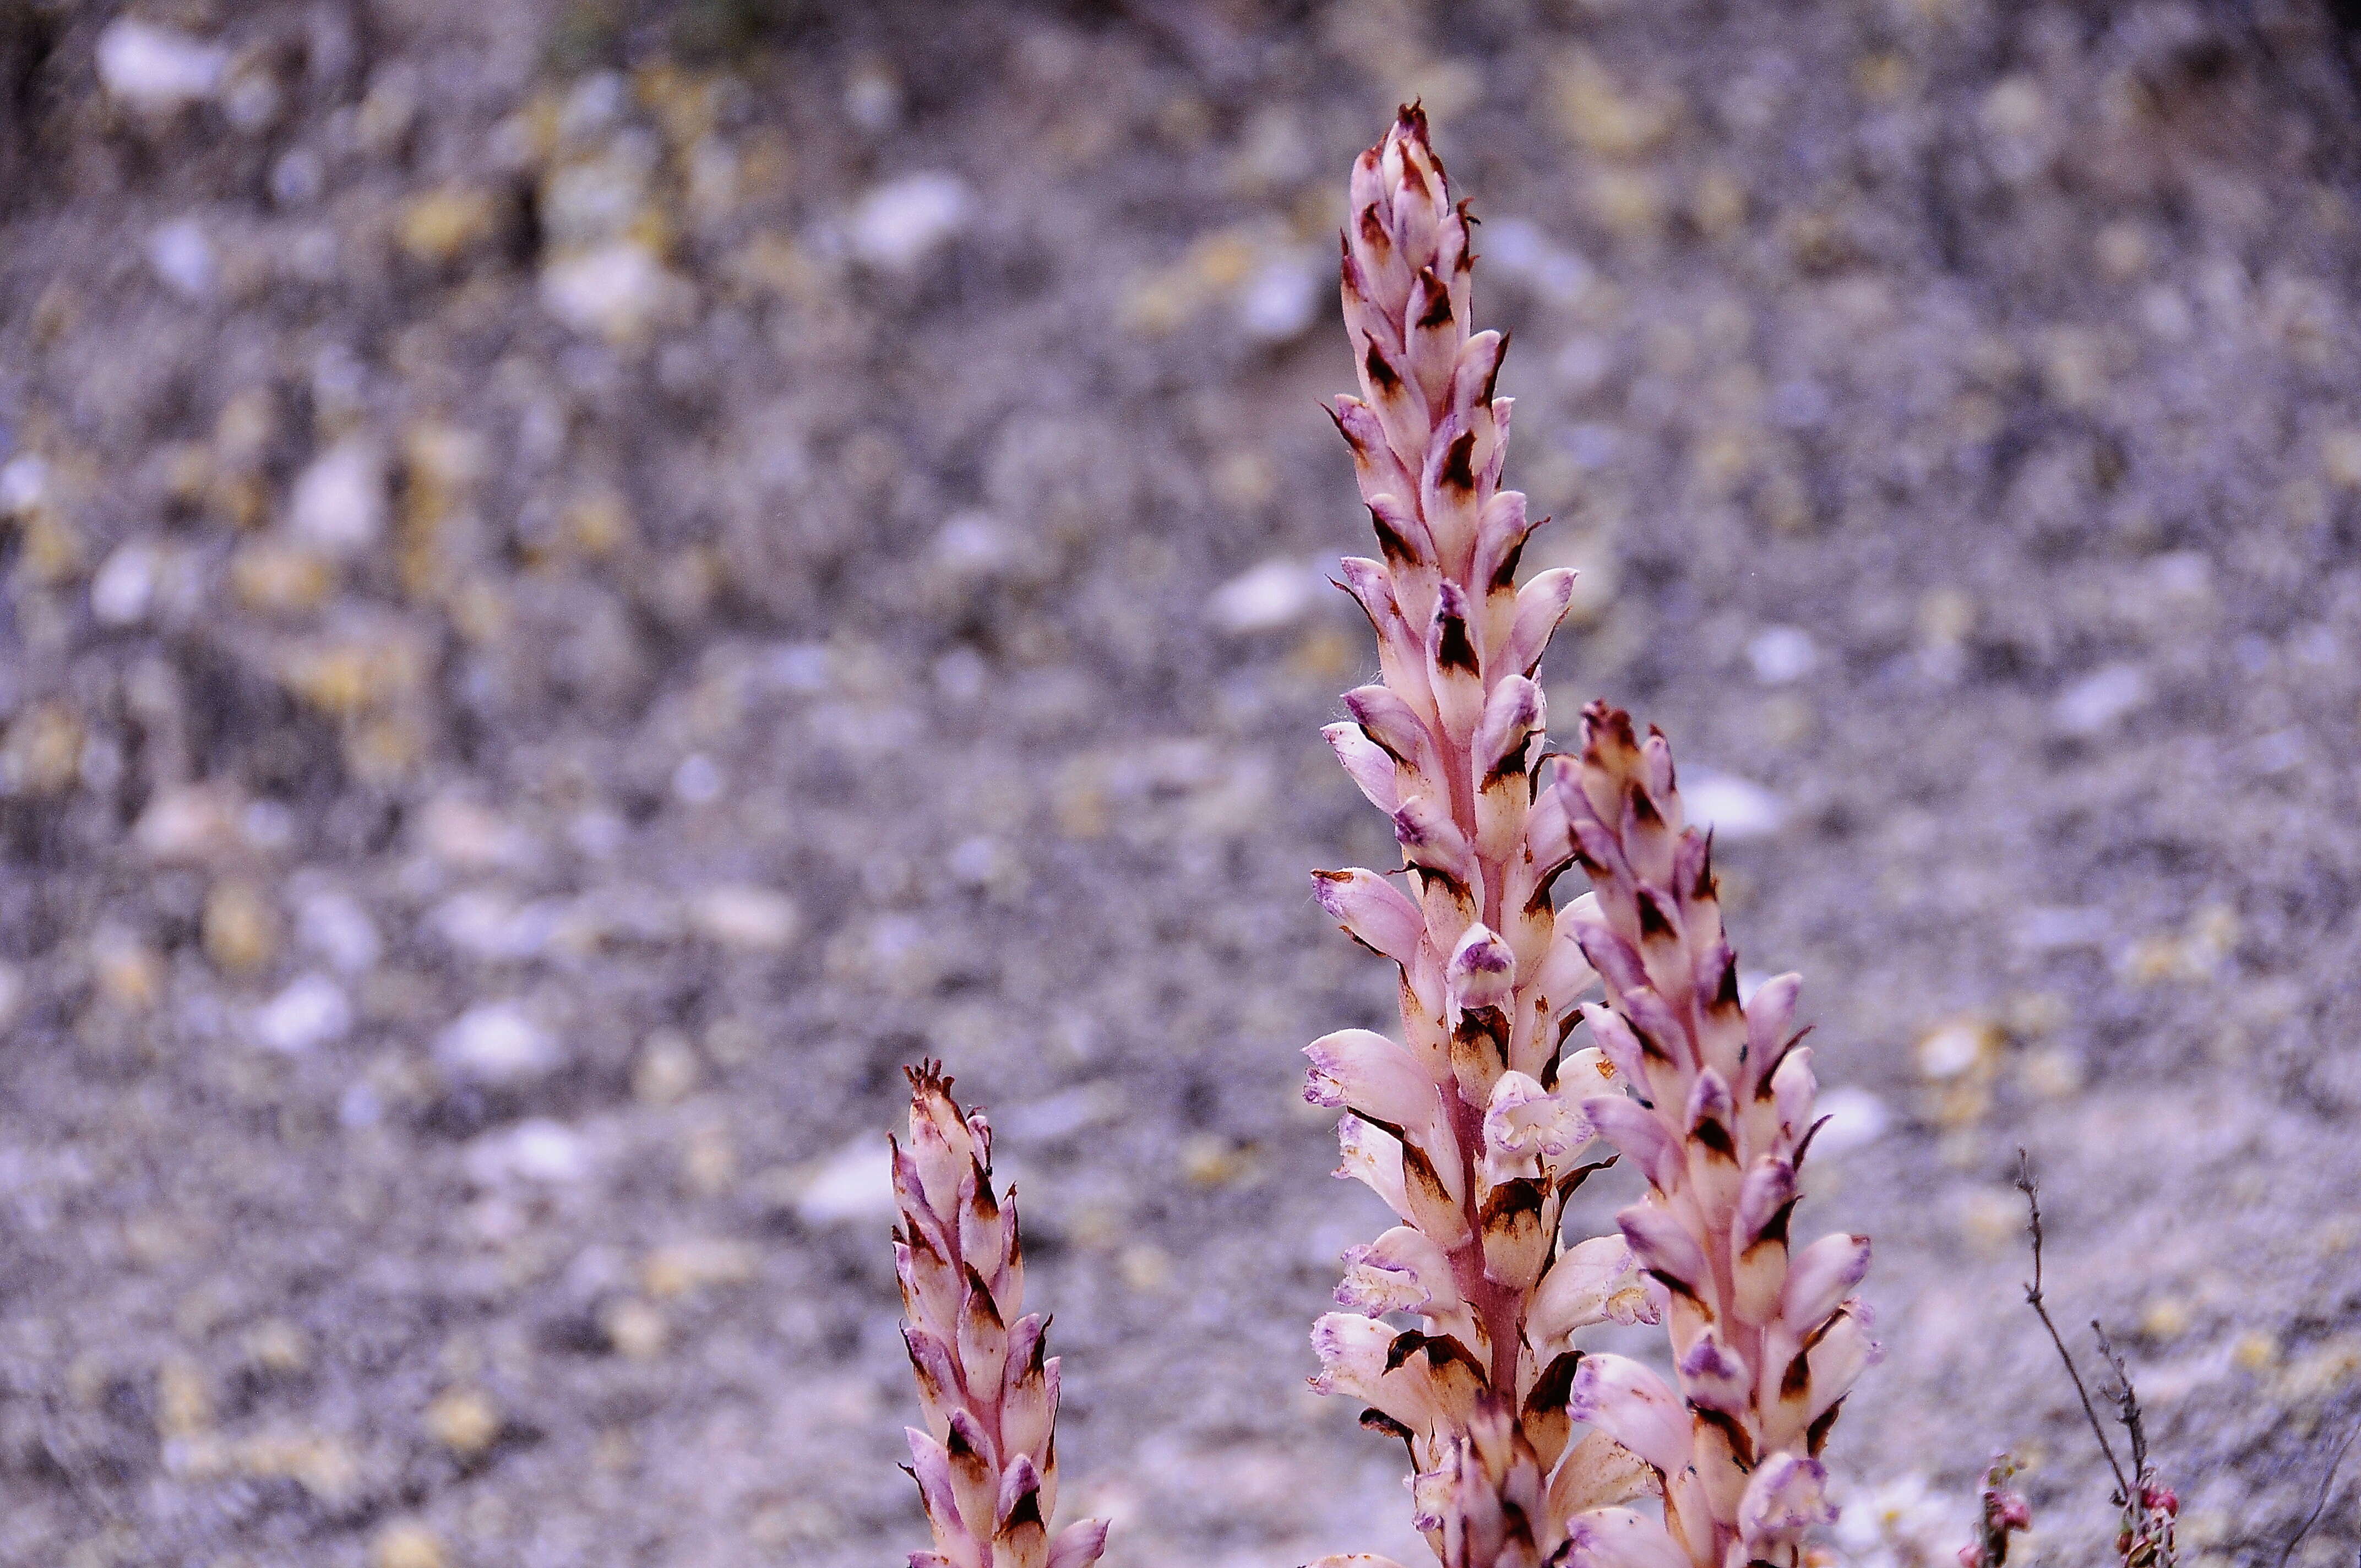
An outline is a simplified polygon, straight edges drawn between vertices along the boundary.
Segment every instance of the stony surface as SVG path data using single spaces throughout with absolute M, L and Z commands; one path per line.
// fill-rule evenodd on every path
M 1326 279 L 1345 161 L 1414 93 L 1485 221 L 1481 308 L 1516 331 L 1512 464 L 1586 587 L 1546 674 L 1559 718 L 1603 692 L 1668 729 L 1725 841 L 1726 896 L 1750 969 L 1803 968 L 1834 1112 L 1807 1228 L 1870 1228 L 1889 1354 L 1839 1429 L 1847 1559 L 1883 1568 L 1948 1563 L 1990 1450 L 2026 1455 L 2044 1561 L 2097 1563 L 2109 1532 L 2089 1440 L 2018 1297 L 2017 1146 L 2047 1171 L 2060 1315 L 2115 1324 L 2140 1373 L 2193 1563 L 2273 1562 L 2361 1398 L 2360 1004 L 2361 574 L 2355 100 L 2326 20 L 2290 0 L 2080 6 L 1957 0 L 1742 7 L 1565 0 L 943 5 L 0 0 L 0 1562 L 52 1564 L 867 1564 L 916 1546 L 879 1146 L 905 1062 L 937 1052 L 994 1108 L 1069 1370 L 1066 1504 L 1115 1516 L 1114 1563 L 1290 1563 L 1332 1548 L 1416 1553 L 1392 1449 L 1301 1387 L 1336 1251 L 1376 1223 L 1294 1090 L 1304 1039 L 1389 1015 L 1386 976 L 1316 916 L 1304 872 L 1389 850 L 1314 733 L 1369 655 L 1320 576 L 1362 539 L 1344 455 L 1313 400 L 1350 382 Z M 2297 1561 L 2349 1559 L 2349 1489 Z

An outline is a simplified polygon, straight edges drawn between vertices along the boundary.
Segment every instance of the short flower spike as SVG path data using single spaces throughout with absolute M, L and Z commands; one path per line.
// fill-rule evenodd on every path
M 1014 1189 L 996 1194 L 991 1178 L 991 1128 L 981 1113 L 963 1113 L 950 1096 L 951 1080 L 930 1062 L 907 1072 L 912 1094 L 907 1144 L 894 1146 L 893 1175 L 900 1217 L 894 1244 L 905 1311 L 904 1336 L 917 1382 L 926 1425 L 906 1430 L 914 1475 L 933 1534 L 934 1549 L 910 1554 L 911 1568 L 1086 1568 L 1099 1557 L 1107 1533 L 1104 1520 L 1082 1520 L 1051 1536 L 1058 1474 L 1054 1431 L 1060 1362 L 1046 1354 L 1043 1321 L 1038 1314 L 1024 1315 L 1022 1255 Z

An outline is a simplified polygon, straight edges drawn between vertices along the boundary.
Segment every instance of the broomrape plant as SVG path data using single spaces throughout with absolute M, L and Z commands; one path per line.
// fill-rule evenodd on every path
M 900 1219 L 894 1245 L 906 1317 L 903 1333 L 920 1392 L 927 1429 L 906 1428 L 915 1479 L 934 1536 L 934 1551 L 911 1553 L 909 1568 L 1090 1568 L 1103 1549 L 1107 1525 L 1099 1519 L 1082 1520 L 1050 1537 L 1058 1479 L 1053 1426 L 1060 1388 L 1060 1361 L 1048 1356 L 1040 1315 L 1022 1315 L 1023 1266 L 1014 1189 L 995 1195 L 991 1176 L 991 1131 L 983 1114 L 962 1115 L 938 1065 L 924 1063 L 907 1072 L 911 1091 L 907 1147 L 895 1146 L 892 1169 Z
M 1345 1254 L 1335 1310 L 1314 1324 L 1318 1389 L 1363 1402 L 1363 1423 L 1406 1443 L 1415 1521 L 1445 1568 L 1801 1568 L 1806 1533 L 1833 1519 L 1820 1453 L 1843 1397 L 1876 1351 L 1853 1288 L 1868 1266 L 1866 1237 L 1833 1235 L 1789 1255 L 1788 1225 L 1814 1124 L 1810 1053 L 1789 1030 L 1798 979 L 1769 980 L 1743 1002 L 1719 912 L 1708 835 L 1685 826 L 1668 746 L 1601 702 L 1582 713 L 1577 755 L 1547 754 L 1538 664 L 1573 591 L 1563 568 L 1515 580 L 1531 522 L 1522 494 L 1500 488 L 1511 404 L 1495 392 L 1506 339 L 1472 329 L 1470 231 L 1415 104 L 1354 165 L 1342 264 L 1344 313 L 1361 385 L 1333 410 L 1376 532 L 1380 557 L 1344 561 L 1341 578 L 1377 631 L 1380 680 L 1345 694 L 1346 719 L 1323 732 L 1351 778 L 1395 826 L 1402 883 L 1363 868 L 1314 873 L 1318 900 L 1350 935 L 1399 967 L 1401 1039 L 1352 1028 L 1313 1041 L 1305 1098 L 1340 1110 L 1341 1169 L 1381 1196 L 1400 1223 Z M 905 1218 L 896 1246 L 928 1430 L 910 1436 L 936 1547 L 912 1563 L 1078 1568 L 1097 1557 L 1105 1529 L 1093 1520 L 1049 1540 L 1057 1362 L 1042 1358 L 1038 1319 L 1002 1328 L 1019 1291 L 1013 1203 L 994 1203 L 983 1119 L 962 1121 L 938 1073 L 913 1073 L 912 1150 L 895 1163 Z M 1611 1234 L 1565 1243 L 1561 1222 L 1568 1197 L 1621 1155 L 1649 1187 Z M 1607 1321 L 1666 1327 L 1675 1383 L 1630 1358 L 1579 1350 L 1575 1337 Z M 1576 864 L 1594 890 L 1558 909 L 1553 886 Z

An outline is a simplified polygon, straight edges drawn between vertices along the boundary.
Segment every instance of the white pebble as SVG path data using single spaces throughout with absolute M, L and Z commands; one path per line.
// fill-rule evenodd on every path
M 1817 667 L 1819 652 L 1811 636 L 1801 629 L 1786 626 L 1770 626 L 1760 632 L 1747 644 L 1747 655 L 1756 679 L 1765 685 L 1785 685 L 1807 675 Z
M 169 27 L 127 17 L 112 22 L 100 35 L 95 47 L 98 79 L 112 96 L 143 112 L 163 113 L 211 98 L 218 91 L 229 57 L 226 49 Z
M 695 898 L 690 910 L 690 921 L 697 933 L 722 947 L 746 952 L 776 953 L 790 947 L 802 929 L 801 913 L 794 901 L 785 894 L 759 886 L 727 884 L 707 888 Z
M 299 942 L 346 975 L 365 973 L 379 960 L 382 945 L 376 925 L 360 902 L 347 893 L 324 888 L 302 898 L 297 905 L 296 930 Z
M 808 1224 L 855 1223 L 891 1218 L 896 1212 L 890 1148 L 883 1135 L 873 1133 L 862 1135 L 829 1157 L 806 1166 L 797 1174 L 796 1214 Z
M 1679 791 L 1686 818 L 1690 824 L 1710 828 L 1719 841 L 1733 842 L 1767 838 L 1777 833 L 1786 821 L 1787 808 L 1778 796 L 1761 785 L 1735 775 L 1694 769 L 1683 773 Z
M 439 1035 L 433 1047 L 434 1060 L 455 1078 L 489 1084 L 516 1084 L 546 1076 L 564 1063 L 564 1051 L 556 1036 L 513 1002 L 483 1003 L 468 1010 Z
M 354 1023 L 353 1008 L 342 987 L 324 975 L 311 972 L 296 980 L 257 1011 L 252 1021 L 255 1038 L 262 1045 L 282 1053 L 298 1054 L 346 1036 Z
M 377 445 L 362 437 L 349 437 L 335 444 L 313 462 L 297 479 L 291 500 L 290 526 L 295 539 L 341 557 L 357 557 L 376 544 L 385 530 L 388 508 L 384 458 Z
M 1236 302 L 1237 320 L 1249 336 L 1265 343 L 1282 344 L 1300 336 L 1319 316 L 1332 268 L 1325 271 L 1307 255 L 1292 252 L 1269 258 L 1249 274 L 1239 291 Z
M 848 236 L 854 253 L 868 263 L 897 271 L 909 271 L 965 226 L 973 207 L 973 196 L 963 180 L 947 172 L 927 171 L 903 176 L 873 189 L 861 202 L 851 215 Z
M 202 299 L 212 291 L 218 270 L 214 249 L 202 225 L 191 217 L 170 221 L 152 231 L 147 249 L 148 259 L 160 280 L 175 291 L 191 300 Z
M 1826 1091 L 1817 1097 L 1817 1112 L 1827 1119 L 1813 1138 L 1813 1152 L 1834 1156 L 1873 1143 L 1888 1130 L 1892 1123 L 1891 1112 L 1876 1095 L 1859 1088 L 1844 1087 Z
M 581 1133 L 547 1117 L 533 1117 L 504 1131 L 481 1136 L 469 1145 L 463 1159 L 469 1177 L 480 1186 L 490 1187 L 516 1178 L 557 1185 L 577 1181 L 589 1172 L 589 1146 Z
M 47 462 L 37 455 L 27 453 L 13 457 L 0 466 L 0 517 L 16 518 L 30 512 L 48 499 L 49 488 L 49 471 Z
M 1208 599 L 1208 616 L 1221 630 L 1241 634 L 1279 629 L 1298 620 L 1311 609 L 1325 584 L 1310 563 L 1284 558 L 1265 561 L 1219 587 Z
M 544 267 L 540 282 L 541 301 L 555 317 L 576 331 L 626 343 L 644 337 L 653 326 L 685 314 L 691 302 L 688 285 L 664 267 L 654 254 L 641 243 L 627 238 L 557 258 Z
M 160 575 L 160 563 L 156 549 L 141 543 L 124 545 L 111 554 L 93 578 L 90 593 L 93 616 L 103 625 L 120 627 L 134 626 L 147 618 Z
M 2069 735 L 2086 738 L 2096 737 L 2146 704 L 2151 696 L 2148 679 L 2139 667 L 2129 664 L 2109 665 L 2069 685 L 2057 698 L 2051 713 L 2058 729 Z

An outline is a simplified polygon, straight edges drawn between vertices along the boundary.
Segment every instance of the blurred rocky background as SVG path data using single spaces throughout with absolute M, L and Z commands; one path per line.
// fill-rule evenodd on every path
M 1838 1431 L 1850 1509 L 1831 1547 L 1863 1568 L 1947 1565 L 1993 1449 L 2026 1457 L 2041 1561 L 2097 1563 L 2114 1534 L 2092 1442 L 2020 1297 L 2019 1145 L 2048 1178 L 2053 1303 L 2070 1326 L 2103 1313 L 2132 1354 L 2193 1564 L 2275 1563 L 2360 1405 L 2361 455 L 2355 77 L 2334 15 L 2303 0 L 2033 5 L 2002 0 L 0 0 L 0 1562 L 68 1568 L 879 1563 L 923 1541 L 896 1430 L 915 1410 L 895 1329 L 883 1148 L 905 1063 L 936 1053 L 993 1109 L 1068 1371 L 1065 1507 L 1112 1514 L 1118 1566 L 1285 1564 L 1349 1548 L 1417 1560 L 1395 1448 L 1301 1388 L 1337 1250 L 1380 1223 L 1295 1092 L 1303 1040 L 1391 1015 L 1388 976 L 1318 916 L 1305 872 L 1391 854 L 1314 731 L 1373 659 L 1324 572 L 1366 541 L 1343 452 L 1315 400 L 1351 383 L 1331 281 L 1345 168 L 1413 93 L 1482 219 L 1478 309 L 1515 331 L 1516 477 L 1558 521 L 1531 555 L 1585 573 L 1546 678 L 1560 723 L 1603 693 L 1668 729 L 1719 843 L 1749 970 L 1805 970 L 1828 1103 L 1806 1230 L 1869 1228 L 1887 1356 Z M 2357 1543 L 2349 1479 L 2294 1562 L 2344 1563 Z

